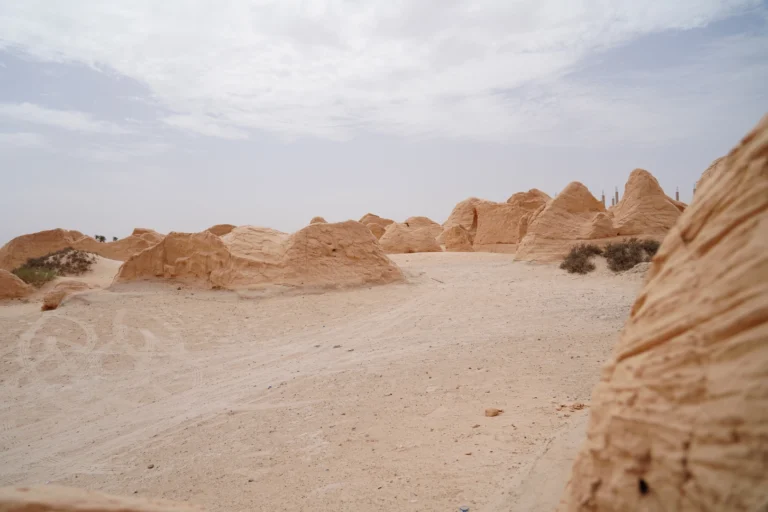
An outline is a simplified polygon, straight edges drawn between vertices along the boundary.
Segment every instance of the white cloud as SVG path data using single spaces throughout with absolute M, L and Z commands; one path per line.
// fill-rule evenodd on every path
M 34 104 L 28 103 L 13 104 L 4 102 L 0 107 L 0 118 L 29 123 L 54 127 L 72 131 L 91 133 L 116 134 L 130 133 L 125 129 L 113 123 L 94 119 L 93 117 L 86 113 L 76 111 L 51 109 Z
M 0 133 L 0 147 L 8 147 L 34 149 L 41 148 L 46 146 L 45 138 L 39 134 L 31 133 L 20 132 L 16 133 Z
M 760 5 L 760 0 L 616 0 L 609 2 L 597 0 L 358 0 L 238 0 L 217 3 L 201 0 L 137 0 L 105 3 L 99 0 L 72 0 L 65 2 L 29 0 L 0 4 L 0 47 L 19 47 L 40 59 L 84 62 L 98 68 L 106 65 L 147 85 L 161 105 L 178 114 L 165 119 L 166 124 L 198 134 L 229 138 L 246 138 L 248 130 L 260 130 L 288 137 L 307 135 L 342 140 L 364 130 L 416 137 L 453 137 L 492 140 L 536 139 L 536 131 L 549 130 L 555 121 L 542 114 L 558 115 L 557 101 L 573 115 L 594 107 L 607 116 L 607 126 L 617 118 L 606 111 L 612 106 L 624 105 L 629 112 L 643 111 L 616 98 L 604 103 L 597 94 L 564 87 L 561 79 L 591 53 L 619 45 L 639 36 L 666 30 L 696 28 Z M 529 103 L 520 98 L 512 99 L 501 92 L 523 87 L 542 87 L 546 92 Z M 79 118 L 81 126 L 100 126 L 101 122 Z

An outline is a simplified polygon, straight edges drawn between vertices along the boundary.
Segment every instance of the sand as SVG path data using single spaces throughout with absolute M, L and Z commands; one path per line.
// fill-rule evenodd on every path
M 508 255 L 480 253 L 430 253 L 392 256 L 408 277 L 405 283 L 312 294 L 294 292 L 269 297 L 140 283 L 74 296 L 55 311 L 41 313 L 37 304 L 9 303 L 0 306 L 0 451 L 0 485 L 61 484 L 113 493 L 193 502 L 212 510 L 382 510 L 443 511 L 466 505 L 472 510 L 553 510 L 559 499 L 590 408 L 558 410 L 561 404 L 586 403 L 642 283 L 642 274 L 572 276 L 555 267 L 516 262 Z M 498 417 L 485 417 L 486 407 L 505 410 Z

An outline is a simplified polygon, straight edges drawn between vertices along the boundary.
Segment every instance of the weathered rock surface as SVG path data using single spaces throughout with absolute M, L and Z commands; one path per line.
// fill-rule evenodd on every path
M 41 309 L 43 311 L 53 310 L 58 308 L 65 299 L 74 295 L 87 291 L 92 288 L 88 284 L 80 281 L 72 280 L 59 281 L 51 290 L 49 290 L 44 294 Z
M 696 184 L 695 191 L 697 192 L 706 182 L 710 176 L 717 174 L 721 171 L 723 166 L 725 165 L 726 157 L 720 157 L 713 161 L 708 168 L 704 171 Z
M 395 222 L 390 219 L 380 217 L 377 215 L 370 213 L 368 213 L 361 218 L 359 222 L 365 225 L 371 223 L 375 223 L 385 227 Z
M 327 222 L 324 218 L 320 216 L 316 216 L 311 219 L 310 224 L 324 223 L 328 223 Z
M 443 229 L 441 225 L 434 221 L 426 217 L 420 216 L 412 217 L 405 220 L 404 224 L 412 228 L 422 229 L 426 229 L 436 238 L 442 233 Z
M 474 240 L 477 246 L 496 244 L 519 244 L 519 226 L 521 219 L 531 214 L 547 203 L 552 198 L 535 188 L 527 192 L 521 192 L 514 195 L 505 203 L 480 202 L 476 204 L 477 218 L 477 229 Z
M 467 230 L 473 236 L 477 233 L 478 220 L 477 205 L 488 203 L 494 204 L 488 201 L 472 197 L 460 202 L 455 206 L 450 215 L 443 225 L 443 231 L 457 225 L 462 227 Z
M 123 264 L 116 278 L 117 282 L 151 279 L 177 280 L 200 286 L 233 289 L 249 288 L 271 285 L 331 287 L 343 287 L 367 284 L 383 284 L 402 280 L 403 276 L 400 270 L 382 251 L 369 229 L 357 222 L 350 221 L 342 223 L 309 225 L 291 236 L 266 228 L 243 226 L 220 238 L 208 232 L 196 233 L 171 233 L 159 244 L 133 257 Z
M 379 239 L 379 243 L 384 252 L 391 254 L 402 253 L 437 252 L 442 252 L 442 248 L 434 235 L 434 231 L 431 227 L 414 228 L 402 223 L 393 223 L 388 226 L 383 236 Z
M 474 252 L 473 245 L 473 240 L 471 234 L 466 229 L 459 225 L 455 225 L 452 227 L 447 229 L 442 236 L 446 251 L 451 252 Z
M 377 239 L 377 240 L 381 238 L 385 232 L 386 228 L 381 225 L 382 224 L 373 223 L 364 224 L 366 225 L 366 226 L 372 233 Z
M 0 268 L 0 300 L 20 298 L 26 297 L 34 292 L 34 288 L 27 284 L 15 275 L 8 271 Z
M 206 231 L 208 231 L 218 236 L 223 236 L 231 232 L 237 226 L 230 224 L 218 224 L 208 228 Z
M 673 227 L 682 212 L 675 204 L 675 202 L 666 195 L 656 179 L 649 172 L 642 169 L 635 169 L 630 175 L 625 187 L 624 195 L 613 210 L 613 223 L 619 236 L 655 235 L 662 237 Z
M 593 394 L 587 439 L 576 459 L 560 510 L 575 511 L 763 511 L 768 500 L 768 115 L 703 182 L 693 201 L 664 241 L 650 269 L 621 336 Z
M 121 497 L 88 490 L 58 486 L 22 486 L 0 488 L 0 512 L 190 512 L 203 510 L 184 504 L 179 504 L 168 501 Z

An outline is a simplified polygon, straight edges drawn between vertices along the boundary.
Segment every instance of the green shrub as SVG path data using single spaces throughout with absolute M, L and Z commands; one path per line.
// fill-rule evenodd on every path
M 23 266 L 13 270 L 13 273 L 23 281 L 26 283 L 36 287 L 40 287 L 53 279 L 57 276 L 57 272 L 55 270 L 46 268 L 37 268 Z
M 96 260 L 95 255 L 69 247 L 38 258 L 31 258 L 23 265 L 15 269 L 13 273 L 28 284 L 39 287 L 58 276 L 79 275 L 88 271 Z

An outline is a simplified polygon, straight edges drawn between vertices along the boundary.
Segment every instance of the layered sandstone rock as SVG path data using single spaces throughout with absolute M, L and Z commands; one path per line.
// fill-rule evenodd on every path
M 473 237 L 476 234 L 478 225 L 478 214 L 477 209 L 478 205 L 487 203 L 494 204 L 489 201 L 484 200 L 473 197 L 460 202 L 455 206 L 450 215 L 443 225 L 443 231 L 457 225 L 462 227 L 468 231 Z
M 77 231 L 60 229 L 49 230 L 21 236 L 10 241 L 0 249 L 0 269 L 12 270 L 22 265 L 30 258 L 36 258 L 70 247 L 99 255 L 109 259 L 123 261 L 162 240 L 163 235 L 153 231 L 137 228 L 132 235 L 114 242 L 102 243 Z
M 320 216 L 316 216 L 311 219 L 310 224 L 324 223 L 328 223 L 327 222 L 324 218 Z
M 724 166 L 726 161 L 726 157 L 720 157 L 713 161 L 708 168 L 704 171 L 699 179 L 696 184 L 695 189 L 696 193 L 703 186 L 710 177 L 717 174 L 721 172 Z
M 379 244 L 384 251 L 391 254 L 398 253 L 441 252 L 442 248 L 435 237 L 433 229 L 429 227 L 418 228 L 409 226 L 405 224 L 393 223 L 388 226 L 384 234 L 379 240 Z
M 762 511 L 768 503 L 768 264 L 768 115 L 701 185 L 694 200 L 665 239 L 648 273 L 646 284 L 636 300 L 619 341 L 593 393 L 587 439 L 575 461 L 561 509 L 569 511 L 641 511 L 660 510 L 693 511 Z
M 563 258 L 573 245 L 586 241 L 617 236 L 618 232 L 613 226 L 612 217 L 601 202 L 594 197 L 584 185 L 578 182 L 571 182 L 561 193 L 541 207 L 527 216 L 524 226 L 518 224 L 518 233 L 525 233 L 517 249 L 516 259 L 523 260 L 554 261 Z
M 506 203 L 481 202 L 476 204 L 477 218 L 477 228 L 474 240 L 477 246 L 497 244 L 519 244 L 519 225 L 521 220 L 546 204 L 552 198 L 535 188 L 527 192 L 518 193 L 509 198 Z
M 639 235 L 663 237 L 675 224 L 681 213 L 675 202 L 666 195 L 656 179 L 649 172 L 642 169 L 635 169 L 630 175 L 625 187 L 624 195 L 612 211 L 614 228 L 620 236 L 635 236 Z
M 395 222 L 390 219 L 380 217 L 377 215 L 370 213 L 368 213 L 361 218 L 359 222 L 365 225 L 371 223 L 375 223 L 385 227 Z
M 88 490 L 58 486 L 21 486 L 0 488 L 0 512 L 155 512 L 201 512 L 202 509 L 192 507 L 188 505 L 159 500 L 153 500 L 141 498 L 116 496 Z
M 170 233 L 161 243 L 129 259 L 120 269 L 115 282 L 126 282 L 141 279 L 158 279 L 182 281 L 195 285 L 231 289 L 251 288 L 267 285 L 341 287 L 395 282 L 404 279 L 401 271 L 382 251 L 371 232 L 360 223 L 349 221 L 344 223 L 324 224 L 313 224 L 291 235 L 264 228 L 241 226 L 221 238 L 208 232 L 196 233 Z
M 231 232 L 237 226 L 230 224 L 218 224 L 208 228 L 206 231 L 208 231 L 218 236 L 223 236 Z
M 26 297 L 34 292 L 34 288 L 27 284 L 15 275 L 8 271 L 0 268 L 0 300 L 20 298 Z
M 386 228 L 379 224 L 375 223 L 367 223 L 366 226 L 377 239 L 377 240 L 381 238 L 384 234 L 386 230 Z
M 474 252 L 473 245 L 473 240 L 472 236 L 466 229 L 459 225 L 455 225 L 452 227 L 447 229 L 442 235 L 446 251 L 453 252 Z
M 435 238 L 439 236 L 443 232 L 443 227 L 439 224 L 426 217 L 420 216 L 412 217 L 405 220 L 404 224 L 412 228 L 421 229 L 427 229 Z

